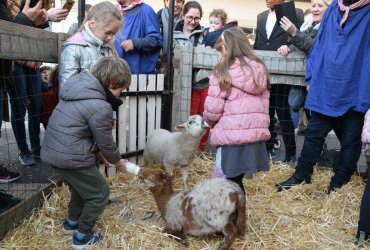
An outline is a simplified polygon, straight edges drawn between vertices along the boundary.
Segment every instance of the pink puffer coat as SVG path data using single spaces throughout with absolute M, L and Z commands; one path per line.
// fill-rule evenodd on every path
M 362 134 L 362 142 L 365 143 L 369 144 L 370 142 L 370 109 L 369 109 L 366 114 L 365 116 L 365 120 L 363 129 Z
M 270 120 L 269 115 L 269 92 L 267 89 L 267 78 L 262 65 L 245 57 L 245 59 L 254 70 L 254 74 L 257 84 L 254 83 L 254 79 L 252 73 L 248 67 L 241 67 L 238 61 L 231 66 L 229 70 L 232 80 L 232 86 L 229 92 L 222 92 L 220 88 L 218 79 L 212 74 L 210 78 L 210 85 L 205 103 L 205 107 L 203 115 L 206 120 L 210 125 L 214 125 L 211 135 L 211 145 L 215 146 L 238 145 L 266 141 L 270 138 L 269 125 Z

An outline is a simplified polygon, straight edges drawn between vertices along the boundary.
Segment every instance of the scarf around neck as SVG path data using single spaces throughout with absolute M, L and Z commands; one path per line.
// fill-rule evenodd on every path
M 343 0 L 338 0 L 338 4 L 341 11 L 345 11 L 344 12 L 342 19 L 340 23 L 340 25 L 342 28 L 347 19 L 349 15 L 350 10 L 351 10 L 355 9 L 360 8 L 370 3 L 370 0 L 359 0 L 359 1 L 348 6 L 346 6 L 343 4 Z

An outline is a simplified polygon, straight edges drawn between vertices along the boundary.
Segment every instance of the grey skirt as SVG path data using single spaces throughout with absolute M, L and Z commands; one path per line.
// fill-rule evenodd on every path
M 248 144 L 232 146 L 221 146 L 221 164 L 223 172 L 227 178 L 236 177 L 243 174 L 253 174 L 257 172 L 264 171 L 269 171 L 269 161 L 266 147 L 265 142 L 258 142 L 256 143 Z

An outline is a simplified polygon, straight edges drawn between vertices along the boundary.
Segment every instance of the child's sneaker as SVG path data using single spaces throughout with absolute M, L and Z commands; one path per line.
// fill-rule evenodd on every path
M 35 165 L 36 163 L 36 162 L 32 156 L 30 152 L 21 152 L 19 156 L 19 160 L 22 165 L 27 166 Z
M 67 219 L 66 218 L 63 222 L 63 229 L 62 227 L 63 232 L 65 235 L 69 234 L 73 234 L 78 228 L 78 223 L 74 224 L 70 223 L 71 222 Z
M 98 233 L 94 232 L 90 233 L 91 234 L 86 234 L 80 238 L 78 235 L 80 233 L 76 232 L 73 235 L 72 248 L 75 250 L 80 250 L 88 248 L 94 246 L 101 241 L 103 237 Z

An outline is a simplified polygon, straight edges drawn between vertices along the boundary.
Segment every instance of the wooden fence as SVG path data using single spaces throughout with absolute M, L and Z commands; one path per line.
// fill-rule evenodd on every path
M 212 70 L 218 60 L 218 54 L 214 49 L 201 47 L 176 47 L 174 51 L 174 56 L 179 63 L 174 72 L 172 120 L 172 126 L 182 123 L 186 120 L 190 113 L 190 107 L 191 89 L 194 69 L 205 69 Z M 296 52 L 290 53 L 287 57 L 281 56 L 278 52 L 270 51 L 254 51 L 265 63 L 270 73 L 270 80 L 272 84 L 281 83 L 292 85 L 306 85 L 304 79 L 306 64 L 306 55 L 301 52 Z

